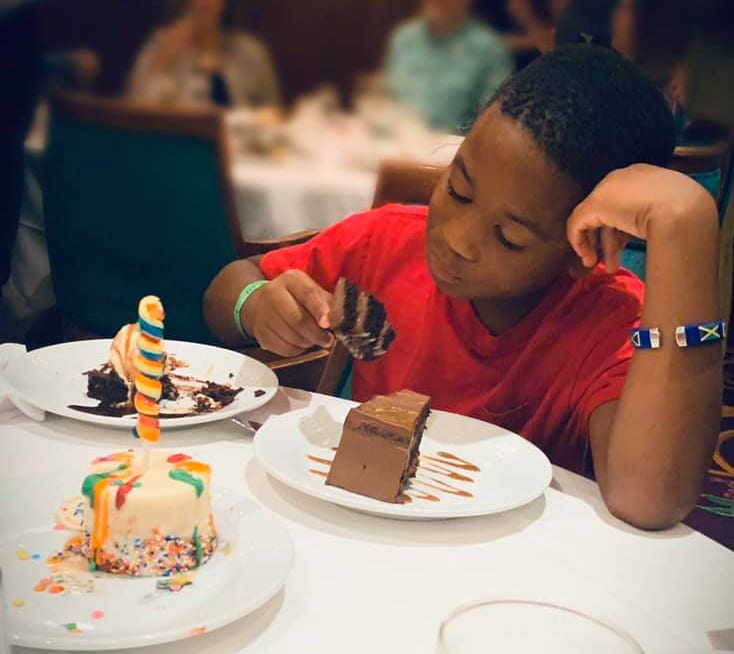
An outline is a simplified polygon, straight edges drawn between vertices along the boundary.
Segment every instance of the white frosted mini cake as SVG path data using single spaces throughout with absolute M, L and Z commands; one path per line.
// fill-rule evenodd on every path
M 91 567 L 111 573 L 146 576 L 166 576 L 197 567 L 207 561 L 216 547 L 217 537 L 211 506 L 210 481 L 210 467 L 186 455 L 152 450 L 149 470 L 143 471 L 143 453 L 130 450 L 98 458 L 92 461 L 89 475 L 83 480 L 82 491 L 86 501 L 82 526 L 83 530 L 81 553 L 89 559 Z

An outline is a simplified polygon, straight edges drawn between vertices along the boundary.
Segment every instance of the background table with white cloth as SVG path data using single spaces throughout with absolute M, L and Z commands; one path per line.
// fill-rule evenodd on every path
M 323 229 L 354 213 L 368 209 L 371 204 L 377 178 L 376 172 L 366 170 L 352 170 L 300 161 L 295 161 L 283 164 L 265 160 L 242 157 L 235 160 L 232 171 L 238 217 L 243 238 L 256 240 L 282 236 L 310 229 Z

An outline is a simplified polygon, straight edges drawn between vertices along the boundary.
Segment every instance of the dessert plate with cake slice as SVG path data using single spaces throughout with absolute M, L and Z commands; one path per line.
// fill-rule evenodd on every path
M 386 396 L 378 396 L 360 405 L 346 401 L 298 410 L 269 418 L 254 437 L 254 450 L 257 460 L 272 477 L 294 489 L 320 499 L 365 513 L 400 519 L 427 520 L 478 516 L 506 511 L 525 505 L 543 494 L 552 478 L 551 465 L 544 453 L 524 438 L 497 426 L 468 417 L 430 409 L 430 397 L 406 390 Z
M 99 651 L 152 645 L 192 637 L 217 629 L 251 613 L 271 599 L 285 583 L 293 564 L 294 551 L 290 535 L 278 520 L 240 493 L 209 485 L 208 476 L 202 479 L 205 490 L 199 497 L 184 477 L 172 479 L 158 478 L 170 468 L 181 470 L 182 455 L 175 455 L 166 463 L 154 462 L 150 473 L 134 477 L 120 507 L 119 489 L 125 489 L 126 471 L 120 471 L 122 485 L 109 484 L 109 498 L 97 487 L 108 480 L 98 470 L 126 452 L 97 459 L 81 489 L 92 489 L 87 480 L 92 478 L 101 515 L 90 518 L 88 501 L 79 492 L 81 480 L 72 478 L 19 479 L 0 485 L 0 498 L 25 498 L 22 508 L 2 506 L 4 532 L 0 539 L 0 568 L 2 572 L 1 610 L 5 613 L 8 642 L 12 645 L 54 650 Z M 96 552 L 97 566 L 89 566 L 91 553 L 83 549 L 94 542 L 101 521 L 105 523 L 107 536 Z M 123 526 L 132 514 L 136 518 L 134 531 L 129 537 Z M 217 531 L 191 532 L 191 525 L 200 526 L 207 523 Z M 181 511 L 166 510 L 175 504 Z M 159 525 L 150 534 L 149 524 Z M 35 492 L 26 491 L 31 482 Z
M 46 411 L 77 420 L 112 427 L 132 428 L 137 416 L 132 400 L 134 367 L 133 355 L 136 345 L 131 326 L 124 326 L 113 340 L 107 339 L 70 342 L 35 350 L 10 361 L 3 374 L 14 390 L 22 399 Z M 160 416 L 166 428 L 185 427 L 224 419 L 258 408 L 272 399 L 278 388 L 277 376 L 263 363 L 232 350 L 182 341 L 166 341 L 167 351 Z

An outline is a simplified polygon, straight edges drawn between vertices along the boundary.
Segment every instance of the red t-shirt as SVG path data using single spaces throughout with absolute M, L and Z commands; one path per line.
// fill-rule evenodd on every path
M 384 305 L 398 335 L 386 355 L 370 363 L 355 361 L 352 385 L 353 398 L 362 402 L 377 394 L 408 388 L 432 396 L 432 406 L 494 423 L 523 435 L 544 450 L 554 463 L 580 472 L 584 467 L 588 444 L 588 422 L 591 414 L 600 404 L 620 397 L 632 352 L 628 331 L 638 324 L 645 285 L 626 270 L 612 276 L 598 268 L 578 281 L 564 275 L 551 288 L 544 299 L 521 323 L 496 337 L 490 334 L 476 315 L 469 301 L 450 298 L 437 289 L 427 266 L 424 251 L 427 208 L 391 205 L 353 216 L 331 227 L 306 244 L 271 252 L 259 264 L 265 276 L 272 279 L 288 269 L 301 269 L 329 292 L 342 275 L 376 296 Z

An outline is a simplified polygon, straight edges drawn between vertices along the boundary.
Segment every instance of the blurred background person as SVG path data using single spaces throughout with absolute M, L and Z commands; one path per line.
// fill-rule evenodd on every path
M 571 0 L 556 7 L 557 14 L 555 18 L 557 23 L 555 39 L 556 46 L 577 43 L 584 43 L 612 47 L 611 24 L 611 17 L 618 0 Z
M 37 36 L 38 7 L 36 3 L 20 3 L 20 7 L 14 4 L 0 5 L 0 81 L 3 91 L 0 101 L 0 168 L 4 171 L 0 189 L 0 289 L 10 276 L 11 256 L 16 237 L 22 197 L 23 177 L 23 143 L 32 119 L 41 79 L 41 54 Z
M 128 98 L 140 102 L 173 105 L 214 105 L 226 107 L 276 105 L 280 103 L 280 93 L 276 73 L 266 46 L 254 36 L 225 28 L 227 9 L 226 0 L 188 0 L 183 15 L 169 25 L 157 30 L 145 44 L 137 57 L 129 80 Z
M 637 44 L 638 23 L 640 19 L 649 21 L 657 10 L 655 3 L 642 0 L 618 0 L 611 19 L 613 37 L 612 46 L 626 58 L 637 61 Z M 668 61 L 659 63 L 654 70 L 646 71 L 663 93 L 673 112 L 677 143 L 681 144 L 696 139 L 696 127 L 692 130 L 694 134 L 685 134 L 691 126 L 684 109 L 683 84 L 684 67 L 682 61 Z
M 33 318 L 53 305 L 54 300 L 48 276 L 48 260 L 45 252 L 39 183 L 40 173 L 40 156 L 37 161 L 38 175 L 30 174 L 24 143 L 36 117 L 36 124 L 43 123 L 43 111 L 37 112 L 37 106 L 47 92 L 55 88 L 86 89 L 92 84 L 100 70 L 99 56 L 92 50 L 80 47 L 61 49 L 45 49 L 40 37 L 40 15 L 43 3 L 31 0 L 0 0 L 0 95 L 0 170 L 4 171 L 0 179 L 0 342 L 16 339 L 26 331 Z
M 388 48 L 386 63 L 387 88 L 393 97 L 418 112 L 432 128 L 452 132 L 460 131 L 470 124 L 478 110 L 512 71 L 512 58 L 497 33 L 474 18 L 471 13 L 472 0 L 423 0 L 420 15 L 397 28 L 392 35 Z
M 555 45 L 555 20 L 562 8 L 558 3 L 564 0 L 557 0 L 555 9 L 551 0 L 509 0 L 507 6 L 508 12 L 520 30 L 509 37 L 509 42 L 513 50 L 535 47 L 541 53 L 551 51 Z
M 582 43 L 611 47 L 610 17 L 617 0 L 509 0 L 507 7 L 509 12 L 522 31 L 511 36 L 509 42 L 513 49 L 520 47 L 533 47 L 542 53 L 547 52 L 559 45 Z

